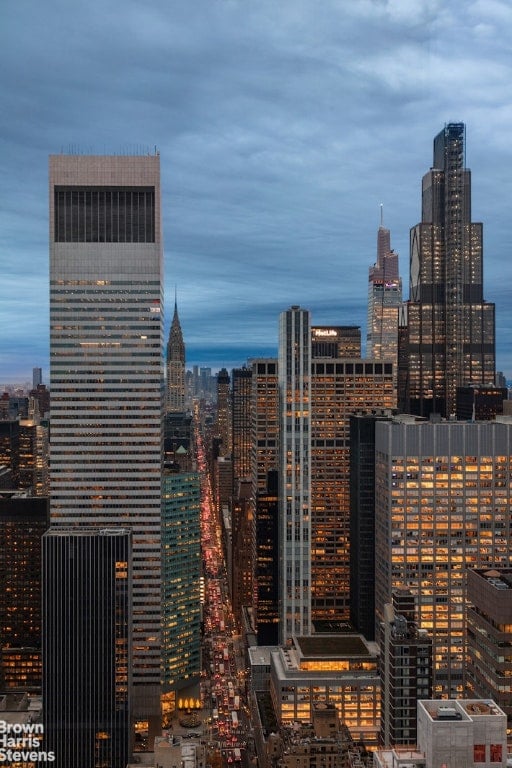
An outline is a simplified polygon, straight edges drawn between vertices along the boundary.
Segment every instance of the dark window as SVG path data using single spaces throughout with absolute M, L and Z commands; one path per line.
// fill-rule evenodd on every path
M 147 243 L 155 242 L 155 187 L 97 187 L 55 186 L 54 195 L 54 209 L 55 242 L 72 242 Z

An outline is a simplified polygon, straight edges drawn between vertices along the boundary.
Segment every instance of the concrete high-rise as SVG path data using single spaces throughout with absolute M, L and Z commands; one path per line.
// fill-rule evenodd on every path
M 493 421 L 471 422 L 439 422 L 415 421 L 413 417 L 402 416 L 390 421 L 378 421 L 375 425 L 375 586 L 375 612 L 381 622 L 384 617 L 384 605 L 390 602 L 393 589 L 407 587 L 416 598 L 418 629 L 427 629 L 433 640 L 433 696 L 460 696 L 463 691 L 463 674 L 466 661 L 467 568 L 500 568 L 509 566 L 512 555 L 512 533 L 509 522 L 512 499 L 512 419 L 502 416 Z
M 402 282 L 399 275 L 398 256 L 390 247 L 390 230 L 385 228 L 381 223 L 377 237 L 377 262 L 369 268 L 368 298 L 367 339 L 366 357 L 382 360 L 387 360 L 397 364 L 398 337 L 398 314 L 402 299 Z
M 410 231 L 410 294 L 405 318 L 402 322 L 399 356 L 406 375 L 400 376 L 399 409 L 405 412 L 428 416 L 432 411 L 447 417 L 456 412 L 456 389 L 462 385 L 495 383 L 495 306 L 483 300 L 483 261 L 482 224 L 471 221 L 471 171 L 465 167 L 465 126 L 461 123 L 449 123 L 434 139 L 433 166 L 422 179 L 422 220 Z
M 311 445 L 310 441 L 311 415 L 311 347 L 310 312 L 294 305 L 279 316 L 279 361 L 278 365 L 280 440 L 279 497 L 279 562 L 280 566 L 279 585 L 280 634 L 281 643 L 295 635 L 309 635 L 311 631 Z
M 166 410 L 170 413 L 183 413 L 185 410 L 185 346 L 177 306 L 177 302 L 175 297 L 174 313 L 169 334 L 166 359 L 167 375 L 166 402 Z
M 50 507 L 52 527 L 129 527 L 133 533 L 133 684 L 132 699 L 134 716 L 156 729 L 160 722 L 160 653 L 161 577 L 160 568 L 161 508 L 163 296 L 159 156 L 51 156 L 50 160 L 50 336 L 51 436 Z

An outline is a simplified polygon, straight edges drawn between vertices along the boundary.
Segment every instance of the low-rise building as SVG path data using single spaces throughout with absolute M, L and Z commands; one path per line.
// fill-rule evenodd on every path
M 394 749 L 379 749 L 374 754 L 374 768 L 469 768 L 473 766 L 480 768 L 504 768 L 507 763 L 506 714 L 490 699 L 459 699 L 457 700 L 423 700 L 418 702 L 418 714 L 417 723 L 418 741 L 417 745 L 395 747 Z
M 377 745 L 380 726 L 380 679 L 377 668 L 378 660 L 378 650 L 375 643 L 366 641 L 361 634 L 319 635 L 293 638 L 289 646 L 271 652 L 271 672 L 270 691 L 278 723 L 283 724 L 295 721 L 305 723 L 312 722 L 314 706 L 320 703 L 335 705 L 341 722 L 348 727 L 354 739 L 364 741 L 367 746 Z

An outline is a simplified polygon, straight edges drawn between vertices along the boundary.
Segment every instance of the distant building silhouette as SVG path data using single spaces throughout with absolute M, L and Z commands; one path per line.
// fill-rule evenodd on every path
M 390 231 L 381 224 L 378 230 L 377 243 L 377 262 L 369 268 L 367 324 L 367 336 L 366 357 L 393 362 L 396 371 L 398 348 L 398 324 L 399 308 L 402 302 L 402 281 L 399 274 L 398 255 L 390 248 Z

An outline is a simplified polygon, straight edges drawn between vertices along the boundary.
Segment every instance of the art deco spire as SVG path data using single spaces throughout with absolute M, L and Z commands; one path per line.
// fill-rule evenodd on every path
M 175 298 L 174 313 L 169 335 L 167 347 L 167 394 L 166 403 L 168 412 L 184 412 L 185 408 L 185 346 L 180 322 L 178 313 L 176 293 L 175 291 Z

